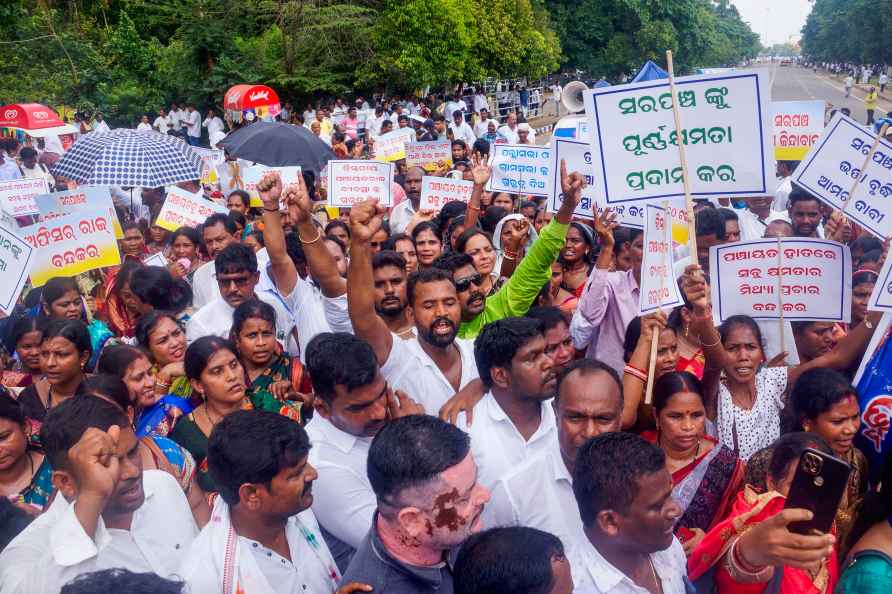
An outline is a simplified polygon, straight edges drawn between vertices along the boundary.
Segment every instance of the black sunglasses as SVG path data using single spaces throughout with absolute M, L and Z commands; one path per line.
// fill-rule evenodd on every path
M 472 283 L 477 287 L 481 287 L 483 284 L 483 278 L 479 272 L 474 275 L 460 279 L 456 279 L 455 281 L 456 291 L 461 292 L 467 291 Z

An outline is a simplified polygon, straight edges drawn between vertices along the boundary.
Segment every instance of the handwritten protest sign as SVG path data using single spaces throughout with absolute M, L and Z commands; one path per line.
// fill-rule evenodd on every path
M 201 184 L 212 184 L 217 183 L 218 179 L 216 170 L 216 166 L 225 161 L 224 151 L 217 149 L 209 149 L 196 147 L 192 147 L 193 152 L 199 155 L 201 159 L 201 164 L 200 168 L 201 174 Z
M 42 194 L 34 198 L 39 212 L 39 220 L 48 221 L 69 214 L 73 214 L 81 211 L 85 208 L 96 208 L 108 213 L 117 240 L 123 238 L 123 231 L 120 225 L 111 195 L 108 187 L 98 186 L 82 186 L 72 190 Z
M 77 212 L 26 227 L 21 230 L 23 237 L 35 250 L 33 263 L 30 274 L 33 286 L 41 286 L 52 277 L 72 276 L 91 270 L 120 264 L 121 260 L 110 217 L 104 210 L 90 206 Z
M 781 240 L 779 254 L 777 240 L 765 239 L 714 246 L 710 248 L 710 267 L 713 310 L 717 322 L 721 322 L 733 315 L 742 314 L 757 319 L 779 319 L 782 312 L 784 319 L 791 321 L 850 321 L 851 307 L 851 255 L 848 247 L 832 241 L 816 239 L 786 238 Z
M 49 191 L 46 180 L 42 178 L 27 178 L 0 182 L 0 209 L 12 217 L 18 217 L 38 214 L 38 209 L 34 198 Z
M 494 191 L 544 196 L 548 195 L 551 182 L 551 175 L 552 149 L 544 147 L 517 145 L 493 145 L 491 162 L 492 172 L 487 187 L 487 191 Z
M 873 311 L 892 311 L 892 258 L 887 257 L 881 270 L 868 303 L 868 310 Z
M 423 176 L 419 206 L 420 210 L 430 210 L 439 211 L 447 202 L 454 201 L 469 202 L 474 185 L 473 181 L 430 176 Z
M 282 181 L 283 187 L 293 183 L 299 183 L 302 176 L 302 170 L 300 166 L 293 166 L 275 167 L 263 165 L 254 165 L 243 170 L 244 190 L 249 193 L 250 199 L 250 206 L 261 208 L 263 204 L 257 191 L 256 186 L 265 174 L 269 172 L 278 172 Z M 280 208 L 284 207 L 284 204 L 280 204 Z
M 825 101 L 786 101 L 786 102 L 771 102 L 771 117 L 773 124 L 772 143 L 774 147 L 774 155 L 776 160 L 790 160 L 799 161 L 803 159 L 813 145 L 817 142 L 824 127 Z
M 662 308 L 672 308 L 683 303 L 673 271 L 673 248 L 670 230 L 671 219 L 667 209 L 653 204 L 646 204 L 646 221 L 644 229 L 644 250 L 641 268 L 641 281 L 639 305 L 640 314 L 644 315 Z
M 391 162 L 407 158 L 406 145 L 410 142 L 415 142 L 417 137 L 413 128 L 402 128 L 377 137 L 374 141 L 373 147 L 374 153 L 374 158 L 381 161 Z
M 793 181 L 846 215 L 881 238 L 892 236 L 892 144 L 882 139 L 864 171 L 861 170 L 875 138 L 873 133 L 841 113 L 837 113 L 822 134 L 820 139 L 792 174 Z M 854 195 L 849 195 L 857 180 L 859 183 Z
M 410 142 L 406 144 L 406 162 L 407 166 L 420 166 L 429 172 L 435 171 L 438 167 L 438 163 L 442 162 L 449 166 L 453 165 L 452 164 L 451 142 L 447 140 L 444 141 Z
M 167 193 L 165 201 L 157 218 L 155 224 L 169 231 L 174 231 L 182 226 L 195 228 L 202 224 L 211 215 L 215 213 L 229 214 L 225 207 L 205 199 L 202 195 L 189 192 L 175 186 L 166 187 Z
M 0 223 L 0 271 L 4 280 L 0 285 L 0 312 L 8 315 L 14 308 L 25 282 L 31 272 L 33 248 L 12 229 Z
M 768 113 L 769 95 L 767 82 L 760 73 L 751 72 L 718 76 L 694 76 L 675 79 L 682 129 L 676 132 L 669 82 L 665 80 L 653 81 L 587 90 L 583 94 L 591 132 L 595 185 L 602 187 L 606 204 L 684 196 L 683 178 L 678 148 L 679 135 L 685 147 L 693 197 L 724 196 L 758 196 L 767 194 L 774 180 Z
M 355 204 L 373 198 L 377 198 L 380 205 L 391 206 L 392 198 L 393 164 L 374 161 L 354 160 L 331 160 L 328 164 L 328 205 L 335 207 L 351 207 Z

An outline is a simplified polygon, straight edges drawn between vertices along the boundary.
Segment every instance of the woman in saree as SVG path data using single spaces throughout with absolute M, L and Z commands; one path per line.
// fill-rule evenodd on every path
M 661 448 L 665 453 L 667 467 L 672 477 L 674 499 L 684 511 L 675 526 L 676 535 L 683 544 L 686 553 L 690 553 L 710 529 L 725 517 L 743 481 L 744 465 L 731 450 L 706 434 L 706 413 L 702 384 L 695 376 L 687 372 L 669 371 L 654 382 L 653 403 L 657 430 L 644 432 L 642 436 Z
M 810 447 L 830 454 L 830 449 L 821 437 L 812 433 L 791 433 L 783 436 L 776 442 L 769 466 L 767 493 L 759 494 L 748 486 L 738 492 L 729 515 L 710 529 L 688 557 L 688 577 L 697 587 L 697 591 L 706 594 L 831 594 L 838 578 L 839 569 L 836 552 L 836 538 L 827 534 L 800 535 L 787 531 L 787 523 L 810 518 L 806 510 L 783 508 L 801 455 Z
M 184 226 L 179 228 L 170 235 L 170 248 L 168 257 L 171 262 L 170 272 L 177 278 L 183 278 L 191 284 L 194 273 L 203 263 L 200 251 L 201 243 L 201 237 L 196 229 Z M 188 260 L 188 265 L 184 262 Z
M 40 377 L 40 346 L 42 335 L 38 319 L 28 316 L 21 316 L 10 320 L 6 344 L 16 353 L 16 362 L 12 369 L 2 371 L 2 386 L 9 388 L 20 389 L 31 385 L 34 379 Z
M 654 368 L 654 382 L 667 373 L 684 370 L 678 368 L 678 345 L 675 331 L 666 325 L 666 315 L 659 311 L 647 316 L 633 318 L 627 328 L 624 343 L 624 359 L 626 363 L 623 375 L 624 404 L 623 411 L 623 428 L 639 433 L 656 428 L 652 403 L 648 405 L 643 403 L 649 367 L 651 344 L 653 333 L 659 330 L 659 335 Z
M 160 310 L 173 315 L 180 324 L 185 324 L 190 318 L 193 311 L 191 306 L 193 297 L 193 290 L 187 281 L 175 278 L 168 269 L 156 266 L 143 266 L 133 272 L 130 283 L 130 289 L 139 317 L 153 310 Z
M 198 483 L 206 492 L 217 491 L 208 470 L 207 459 L 209 437 L 215 425 L 228 415 L 238 410 L 260 409 L 281 414 L 297 421 L 301 420 L 299 406 L 280 401 L 266 392 L 256 392 L 248 395 L 244 369 L 238 359 L 236 346 L 230 341 L 216 336 L 204 336 L 191 343 L 186 351 L 184 362 L 185 371 L 195 393 L 201 397 L 202 403 L 192 412 L 178 420 L 169 437 L 190 452 L 198 465 Z
M 255 299 L 243 302 L 233 312 L 233 323 L 230 338 L 238 350 L 239 359 L 245 371 L 248 396 L 252 400 L 261 397 L 265 399 L 273 398 L 282 401 L 291 401 L 299 415 L 301 422 L 305 422 L 312 412 L 312 387 L 309 377 L 298 356 L 292 357 L 283 352 L 275 337 L 275 311 L 269 304 Z M 301 408 L 305 403 L 309 408 Z
M 9 394 L 0 387 L 0 495 L 20 505 L 32 506 L 37 512 L 42 511 L 49 501 L 53 488 L 51 477 L 52 471 L 49 463 L 42 452 L 30 421 L 26 417 L 21 405 Z
M 136 337 L 139 344 L 148 354 L 152 364 L 153 388 L 156 401 L 138 413 L 135 425 L 137 436 L 141 437 L 150 433 L 167 436 L 179 417 L 192 411 L 200 400 L 192 401 L 192 386 L 185 374 L 184 359 L 187 345 L 185 331 L 173 315 L 154 310 L 141 317 L 136 330 Z
M 112 332 L 119 337 L 130 338 L 134 336 L 136 323 L 141 313 L 138 300 L 134 296 L 131 290 L 131 278 L 136 270 L 143 267 L 142 263 L 137 260 L 125 260 L 123 264 L 107 278 L 102 308 L 100 313 Z

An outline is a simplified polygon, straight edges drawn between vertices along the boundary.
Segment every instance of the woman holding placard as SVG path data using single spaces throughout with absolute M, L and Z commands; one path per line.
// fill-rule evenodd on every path
M 861 324 L 840 341 L 833 350 L 799 366 L 770 366 L 771 363 L 782 363 L 786 353 L 782 353 L 769 363 L 765 357 L 761 333 L 755 321 L 747 316 L 731 316 L 718 329 L 714 326 L 708 288 L 699 265 L 690 265 L 686 271 L 684 279 L 684 290 L 694 309 L 690 329 L 700 339 L 706 358 L 706 369 L 703 377 L 709 417 L 715 421 L 719 440 L 732 449 L 744 460 L 775 441 L 780 435 L 780 414 L 786 403 L 785 395 L 788 385 L 793 385 L 800 375 L 809 369 L 821 367 L 840 370 L 848 368 L 864 351 L 880 318 L 880 313 L 872 312 L 866 318 L 869 323 Z

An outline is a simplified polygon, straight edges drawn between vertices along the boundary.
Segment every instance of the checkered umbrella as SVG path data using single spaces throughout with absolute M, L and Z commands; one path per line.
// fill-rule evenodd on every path
M 93 132 L 79 138 L 52 170 L 53 174 L 82 184 L 106 186 L 111 185 L 155 188 L 184 181 L 200 179 L 201 157 L 185 143 L 175 137 L 154 132 L 139 132 L 128 129 L 118 129 L 102 133 Z

